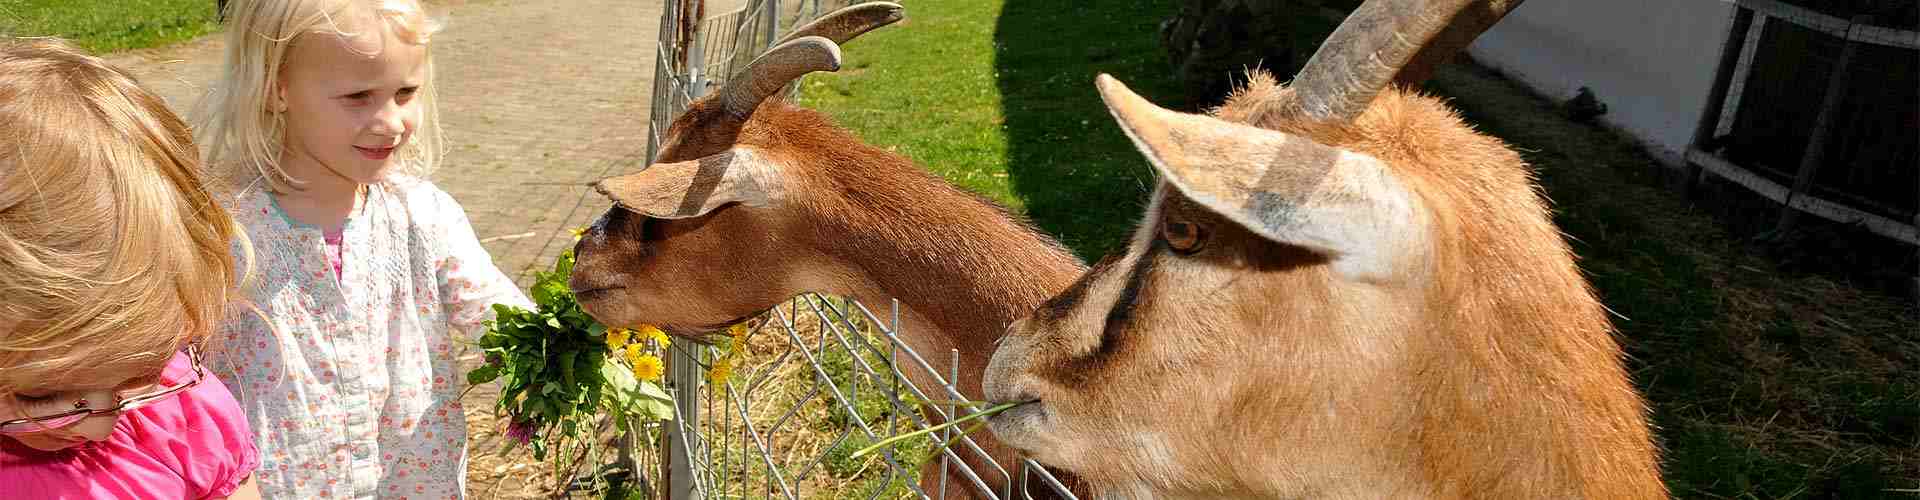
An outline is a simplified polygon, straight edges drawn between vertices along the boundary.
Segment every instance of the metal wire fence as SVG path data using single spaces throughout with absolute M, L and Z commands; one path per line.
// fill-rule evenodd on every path
M 896 302 L 879 314 L 865 305 L 839 298 L 809 294 L 794 298 L 752 322 L 753 328 L 726 350 L 677 342 L 668 352 L 667 388 L 676 398 L 676 421 L 668 422 L 648 450 L 635 450 L 640 469 L 661 475 L 646 488 L 666 498 L 947 498 L 947 481 L 957 481 L 972 499 L 1075 498 L 1062 483 L 1033 461 L 969 468 L 961 458 L 986 456 L 973 437 L 948 429 L 859 458 L 853 452 L 889 436 L 910 432 L 983 409 L 962 403 L 966 398 L 952 383 L 959 379 L 957 352 L 917 353 L 902 341 Z M 739 9 L 702 17 L 698 2 L 671 0 L 662 18 L 653 92 L 648 158 L 656 158 L 668 127 L 692 102 L 715 89 L 786 33 L 846 4 L 845 0 L 749 0 Z M 939 472 L 942 484 L 924 490 L 919 483 L 924 468 Z M 716 362 L 733 366 L 731 376 L 709 377 Z M 915 372 L 933 384 L 915 384 L 905 373 Z M 798 94 L 797 85 L 784 94 L 789 100 Z

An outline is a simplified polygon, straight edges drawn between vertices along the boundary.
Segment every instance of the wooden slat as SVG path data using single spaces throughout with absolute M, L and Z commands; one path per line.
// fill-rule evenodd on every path
M 1849 33 L 1851 21 L 1773 0 L 1736 0 L 1738 6 L 1754 10 L 1772 17 L 1848 40 L 1878 45 L 1914 49 L 1920 49 L 1920 32 L 1875 26 L 1856 27 Z
M 1833 221 L 1843 223 L 1861 222 L 1868 229 L 1874 233 L 1915 245 L 1920 245 L 1920 227 L 1836 203 L 1804 193 L 1792 197 L 1792 208 Z M 1787 187 L 1767 179 L 1707 152 L 1697 149 L 1689 149 L 1686 155 L 1687 161 L 1776 202 L 1785 202 L 1789 191 Z

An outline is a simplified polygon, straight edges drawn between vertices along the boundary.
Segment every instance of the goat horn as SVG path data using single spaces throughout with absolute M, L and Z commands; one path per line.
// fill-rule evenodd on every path
M 820 36 L 842 45 L 864 33 L 899 21 L 904 18 L 904 8 L 900 4 L 892 2 L 871 2 L 850 6 L 837 10 L 795 30 L 780 41 L 783 43 L 807 36 Z
M 775 94 L 799 76 L 816 71 L 838 71 L 841 63 L 841 53 L 836 43 L 818 36 L 806 36 L 778 45 L 755 59 L 736 77 L 728 81 L 718 92 L 724 109 L 731 115 L 743 119 L 751 115 L 766 98 Z
M 1369 106 L 1373 98 L 1413 62 L 1414 73 L 1407 76 L 1423 79 L 1443 60 L 1463 47 L 1524 0 L 1368 0 L 1347 18 L 1327 39 L 1309 60 L 1291 84 L 1299 97 L 1300 110 L 1308 117 L 1323 121 L 1349 121 Z M 1481 3 L 1485 9 L 1467 9 L 1475 3 Z M 1442 41 L 1439 47 L 1428 48 L 1436 40 Z

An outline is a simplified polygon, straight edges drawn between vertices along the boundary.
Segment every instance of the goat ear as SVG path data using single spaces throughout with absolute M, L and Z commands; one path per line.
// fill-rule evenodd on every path
M 1104 73 L 1096 82 L 1103 99 L 1125 133 L 1168 183 L 1185 197 L 1271 241 L 1300 246 L 1333 258 L 1344 270 L 1359 273 L 1389 272 L 1403 250 L 1425 248 L 1424 207 L 1383 162 L 1370 156 L 1313 142 L 1305 138 L 1204 116 L 1165 110 L 1144 99 Z
M 593 184 L 596 190 L 626 209 L 654 218 L 676 219 L 702 216 L 725 204 L 737 202 L 752 207 L 768 207 L 783 197 L 780 170 L 750 148 L 736 147 L 720 153 L 690 161 L 653 164 L 638 172 L 602 180 Z

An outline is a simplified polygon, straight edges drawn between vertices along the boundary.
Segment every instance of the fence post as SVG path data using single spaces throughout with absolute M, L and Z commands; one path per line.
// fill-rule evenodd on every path
M 1820 109 L 1811 132 L 1807 148 L 1803 154 L 1793 185 L 1785 196 L 1781 218 L 1774 231 L 1775 236 L 1782 236 L 1792 228 L 1800 211 L 1792 206 L 1793 198 L 1811 188 L 1815 176 L 1824 159 L 1828 133 L 1850 77 L 1849 71 L 1852 60 L 1862 42 L 1854 40 L 1854 30 L 1870 22 L 1871 16 L 1859 15 L 1854 17 L 1844 36 L 1844 45 L 1827 86 Z
M 669 490 L 667 497 L 671 500 L 686 500 L 703 498 L 694 464 L 699 452 L 701 384 L 701 370 L 698 362 L 701 348 L 691 342 L 677 342 L 670 347 L 667 378 L 674 389 L 675 412 L 673 425 L 666 426 L 668 436 L 663 451 L 668 454 L 664 465 L 670 468 L 667 483 Z
M 1745 39 L 1755 12 L 1737 4 L 1733 6 L 1735 14 L 1722 49 L 1715 78 L 1710 89 L 1705 108 L 1700 117 L 1689 149 L 1699 148 L 1711 142 L 1724 112 L 1726 97 L 1737 69 L 1738 62 L 1745 45 Z M 1688 198 L 1693 198 L 1704 175 L 1704 168 L 1691 160 L 1686 160 L 1681 187 L 1682 194 Z M 1681 156 L 1686 158 L 1686 151 Z
M 766 45 L 755 52 L 759 52 L 769 49 L 777 42 L 778 38 L 780 20 L 779 15 L 779 6 L 780 2 L 777 0 L 768 0 L 762 4 L 766 7 L 762 15 L 766 21 L 765 27 Z
M 661 451 L 667 455 L 662 465 L 668 468 L 667 487 L 669 500 L 690 500 L 704 498 L 693 462 L 699 452 L 701 386 L 700 347 L 689 342 L 678 342 L 669 347 L 666 379 L 674 389 L 675 412 L 673 425 L 666 426 L 667 440 Z M 689 21 L 695 32 L 676 42 L 687 44 L 686 71 L 688 88 L 686 93 L 690 99 L 697 100 L 707 93 L 709 76 L 705 74 L 705 47 L 698 32 L 705 26 L 700 18 Z M 682 10 L 678 15 L 686 16 L 692 13 Z M 677 3 L 671 10 L 687 3 Z

